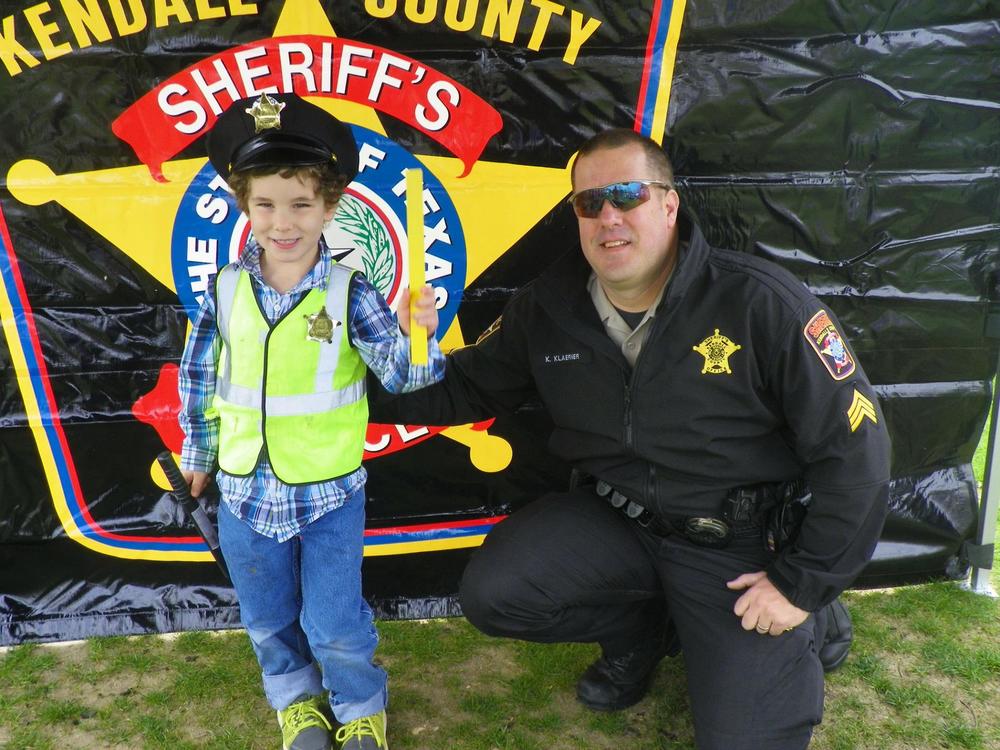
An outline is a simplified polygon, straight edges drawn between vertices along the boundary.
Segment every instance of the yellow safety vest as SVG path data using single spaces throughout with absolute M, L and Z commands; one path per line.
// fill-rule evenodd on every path
M 230 475 L 247 476 L 255 471 L 264 450 L 277 477 L 286 484 L 308 484 L 348 475 L 361 465 L 368 414 L 365 381 L 366 366 L 355 349 L 350 346 L 346 332 L 350 280 L 354 271 L 334 263 L 326 292 L 314 288 L 272 326 L 260 309 L 248 274 L 232 263 L 221 270 L 216 279 L 217 323 L 223 346 L 218 365 L 213 406 L 220 418 L 219 467 Z

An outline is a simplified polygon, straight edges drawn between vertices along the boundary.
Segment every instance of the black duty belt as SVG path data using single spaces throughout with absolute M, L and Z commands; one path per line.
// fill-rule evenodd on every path
M 631 500 L 619 491 L 603 480 L 596 480 L 595 491 L 598 496 L 606 499 L 610 505 L 641 526 L 659 535 L 664 536 L 672 532 L 672 528 L 664 523 L 653 513 L 639 504 Z
M 723 548 L 729 545 L 737 528 L 761 530 L 766 526 L 766 514 L 779 503 L 786 493 L 800 491 L 797 483 L 768 484 L 737 488 L 728 493 L 719 516 L 703 516 L 675 517 L 665 520 L 625 495 L 604 480 L 597 480 L 595 486 L 596 494 L 637 524 L 660 536 L 679 534 L 696 545 L 715 548 Z

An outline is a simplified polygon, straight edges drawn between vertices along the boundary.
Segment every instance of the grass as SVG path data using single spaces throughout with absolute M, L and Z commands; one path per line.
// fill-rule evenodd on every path
M 101 638 L 63 646 L 26 645 L 9 650 L 0 661 L 0 746 L 21 750 L 58 748 L 251 749 L 275 747 L 275 721 L 261 694 L 257 664 L 243 632 L 187 633 L 175 637 Z M 651 695 L 631 711 L 608 715 L 586 712 L 573 698 L 573 681 L 598 652 L 588 645 L 538 645 L 487 638 L 460 619 L 382 623 L 379 657 L 391 674 L 390 726 L 394 750 L 446 747 L 473 750 L 693 748 L 681 659 L 661 665 Z M 986 750 L 1000 746 L 1000 610 L 996 601 L 967 591 L 949 582 L 847 595 L 856 628 L 855 647 L 844 668 L 828 677 L 826 715 L 811 747 L 818 750 L 936 748 Z
M 0 747 L 22 750 L 45 750 L 68 747 L 108 750 L 252 750 L 277 747 L 276 722 L 262 695 L 258 667 L 243 631 L 218 633 L 193 632 L 169 637 L 105 638 L 54 646 L 25 645 L 7 650 L 0 659 Z M 631 711 L 604 715 L 587 711 L 574 701 L 573 681 L 598 652 L 590 645 L 539 645 L 488 638 L 457 619 L 380 623 L 379 658 L 391 674 L 390 734 L 394 750 L 579 750 L 680 750 L 694 747 L 680 659 L 668 660 L 659 668 L 651 695 Z M 922 750 L 942 748 L 989 750 L 1000 745 L 1000 604 L 949 582 L 845 595 L 853 616 L 857 639 L 845 667 L 827 678 L 826 716 L 811 746 L 815 750 Z M 986 448 L 982 445 L 973 466 L 981 479 Z M 993 587 L 1000 590 L 1000 575 L 993 573 Z

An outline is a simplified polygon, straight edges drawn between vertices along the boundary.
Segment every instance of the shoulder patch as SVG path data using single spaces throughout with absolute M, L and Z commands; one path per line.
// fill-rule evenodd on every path
M 500 316 L 486 329 L 480 334 L 475 343 L 478 345 L 484 341 L 499 330 L 501 325 L 502 316 Z
M 803 328 L 803 334 L 817 354 L 823 364 L 834 380 L 841 380 L 846 378 L 854 372 L 856 367 L 855 361 L 845 345 L 844 340 L 831 319 L 825 310 L 819 310 Z

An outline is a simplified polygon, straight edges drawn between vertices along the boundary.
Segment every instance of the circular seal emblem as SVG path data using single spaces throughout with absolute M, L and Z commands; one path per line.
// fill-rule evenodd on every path
M 363 272 L 395 311 L 407 274 L 405 169 L 422 167 L 417 159 L 385 136 L 357 126 L 351 126 L 359 151 L 359 174 L 347 188 L 324 235 L 336 261 Z M 250 234 L 249 223 L 208 161 L 204 168 L 196 175 L 181 200 L 174 223 L 171 244 L 171 261 L 175 287 L 189 317 L 193 319 L 219 268 L 237 259 Z M 426 282 L 434 288 L 439 317 L 438 338 L 444 335 L 456 316 L 466 279 L 466 245 L 461 222 L 451 199 L 437 177 L 424 168 L 423 208 Z

